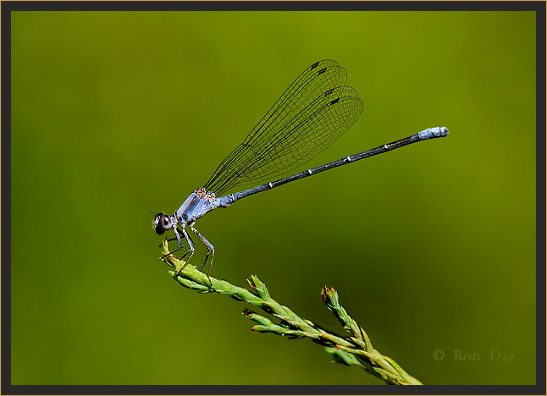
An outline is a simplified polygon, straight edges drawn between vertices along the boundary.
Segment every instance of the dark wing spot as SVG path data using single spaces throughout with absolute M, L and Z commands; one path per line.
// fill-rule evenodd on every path
M 332 105 L 335 104 L 341 99 L 339 98 L 335 99 L 329 103 Z

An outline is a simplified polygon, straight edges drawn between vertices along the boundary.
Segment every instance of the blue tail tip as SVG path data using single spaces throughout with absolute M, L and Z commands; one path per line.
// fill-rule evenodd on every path
M 420 140 L 433 139 L 433 138 L 444 137 L 450 134 L 446 127 L 435 127 L 433 128 L 429 128 L 425 130 L 418 133 L 418 136 Z

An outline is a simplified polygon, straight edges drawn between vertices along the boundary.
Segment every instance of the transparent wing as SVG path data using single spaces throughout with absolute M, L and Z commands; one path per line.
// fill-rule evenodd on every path
M 345 86 L 346 71 L 333 60 L 325 60 L 314 64 L 304 71 L 291 85 L 240 145 L 221 162 L 205 186 L 206 191 L 213 191 L 218 196 L 238 185 L 262 182 L 285 173 L 301 165 L 321 152 L 347 131 L 360 115 L 362 110 L 362 103 L 356 96 L 355 90 Z

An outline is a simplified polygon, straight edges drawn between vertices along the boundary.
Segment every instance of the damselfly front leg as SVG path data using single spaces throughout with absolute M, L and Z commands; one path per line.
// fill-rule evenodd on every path
M 159 258 L 161 260 L 170 255 L 174 255 L 172 256 L 175 257 L 174 254 L 175 253 L 184 248 L 183 247 L 179 232 L 183 232 L 182 230 L 177 228 L 173 228 L 176 238 L 167 239 L 167 243 L 177 240 L 179 244 L 179 246 L 177 249 L 170 251 Z M 162 246 L 161 244 L 160 247 Z
M 193 242 L 190 238 L 184 226 L 180 228 L 189 246 L 189 251 L 188 251 L 180 258 L 183 259 L 189 253 L 190 253 L 189 257 L 185 261 L 184 265 L 177 271 L 175 272 L 174 277 L 176 278 L 179 274 L 186 266 L 188 264 L 195 252 L 195 247 Z M 181 249 L 182 247 L 182 242 L 181 244 Z
M 185 261 L 187 262 L 189 261 L 193 254 L 193 251 L 190 247 L 180 258 L 180 260 L 184 260 L 187 255 L 190 254 L 191 254 L 187 261 L 186 259 Z M 185 236 L 188 241 L 189 239 L 189 246 L 195 247 L 195 244 L 188 233 L 186 233 Z
M 172 238 L 166 238 L 167 243 L 174 241 L 179 239 L 176 237 Z M 179 250 L 181 250 L 180 246 L 179 248 L 173 251 L 168 253 L 160 258 L 161 259 L 166 256 L 171 254 Z M 178 229 L 177 229 L 179 233 L 183 233 L 182 232 L 179 227 Z M 157 247 L 162 247 L 163 245 L 163 243 L 162 243 Z
M 175 272 L 174 277 L 176 278 L 185 267 L 188 263 L 192 257 L 195 251 L 195 247 L 193 242 L 189 235 L 184 227 L 178 228 L 179 227 L 173 228 L 173 230 L 177 238 L 167 239 L 168 242 L 172 241 L 177 240 L 180 246 L 159 258 L 162 259 L 170 255 L 176 258 L 173 254 L 183 249 L 183 245 L 182 240 L 179 233 L 182 233 L 189 245 L 189 249 L 180 259 L 180 260 L 184 259 L 190 252 L 190 255 L 183 266 Z
M 199 238 L 206 247 L 208 250 L 207 254 L 203 263 L 200 269 L 200 271 L 202 271 L 209 257 L 210 255 L 211 257 L 210 262 L 207 274 L 207 277 L 210 279 L 209 275 L 214 257 L 214 248 L 212 244 L 204 237 L 193 227 L 189 225 L 190 230 Z

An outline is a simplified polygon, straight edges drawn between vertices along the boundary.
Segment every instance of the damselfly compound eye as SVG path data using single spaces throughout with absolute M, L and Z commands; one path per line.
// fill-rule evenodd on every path
M 155 216 L 154 223 L 154 227 L 157 234 L 160 235 L 164 233 L 166 231 L 172 228 L 172 222 L 170 217 L 163 213 L 159 213 Z

